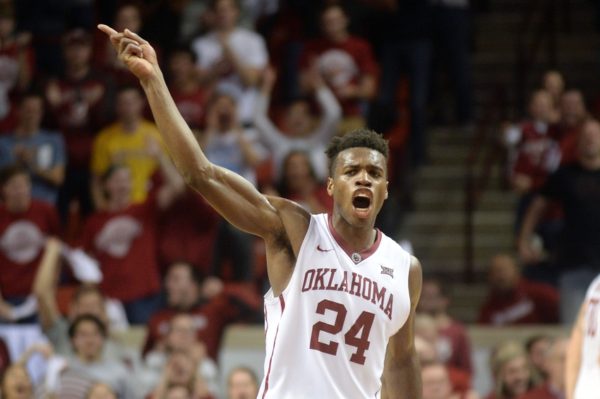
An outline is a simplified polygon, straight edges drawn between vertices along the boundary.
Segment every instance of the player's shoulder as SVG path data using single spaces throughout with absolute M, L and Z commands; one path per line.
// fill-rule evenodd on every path
M 280 233 L 285 233 L 290 239 L 294 240 L 298 239 L 302 240 L 308 229 L 310 223 L 311 215 L 309 212 L 297 203 L 288 199 L 280 197 L 267 195 L 265 196 L 267 200 L 276 211 L 281 222 L 281 228 L 279 232 L 274 232 L 277 236 Z

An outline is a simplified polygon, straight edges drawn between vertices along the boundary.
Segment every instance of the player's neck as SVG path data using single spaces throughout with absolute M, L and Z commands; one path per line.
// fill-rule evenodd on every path
M 372 222 L 363 226 L 354 226 L 350 224 L 342 217 L 334 213 L 331 221 L 336 233 L 344 240 L 344 244 L 354 251 L 362 251 L 371 247 L 374 243 L 377 237 L 377 233 L 374 227 L 374 222 Z

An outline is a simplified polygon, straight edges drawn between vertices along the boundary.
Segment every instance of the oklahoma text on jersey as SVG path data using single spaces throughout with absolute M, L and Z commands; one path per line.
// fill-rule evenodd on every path
M 318 268 L 314 269 L 308 269 L 304 274 L 302 286 L 302 292 L 314 290 L 326 290 L 341 291 L 364 299 L 374 304 L 378 304 L 380 309 L 385 313 L 387 317 L 391 320 L 393 311 L 393 294 L 387 292 L 386 287 L 379 287 L 378 283 L 365 276 L 363 276 L 355 272 L 344 271 L 336 276 L 338 270 L 330 268 Z

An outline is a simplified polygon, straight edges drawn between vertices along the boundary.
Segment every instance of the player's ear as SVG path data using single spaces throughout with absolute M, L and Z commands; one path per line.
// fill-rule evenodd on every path
M 388 199 L 388 195 L 389 181 L 386 181 L 385 197 L 383 198 Z
M 329 196 L 332 196 L 333 192 L 334 185 L 333 178 L 328 176 L 326 185 L 327 189 L 327 192 Z

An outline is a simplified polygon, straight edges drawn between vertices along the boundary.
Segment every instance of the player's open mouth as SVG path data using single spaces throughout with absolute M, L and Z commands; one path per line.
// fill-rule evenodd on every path
M 370 214 L 372 202 L 372 193 L 367 190 L 358 190 L 354 194 L 352 199 L 352 203 L 356 216 L 360 218 L 368 218 Z
M 371 199 L 369 197 L 361 195 L 358 195 L 353 198 L 352 203 L 354 207 L 360 210 L 365 210 L 369 208 L 371 203 Z

